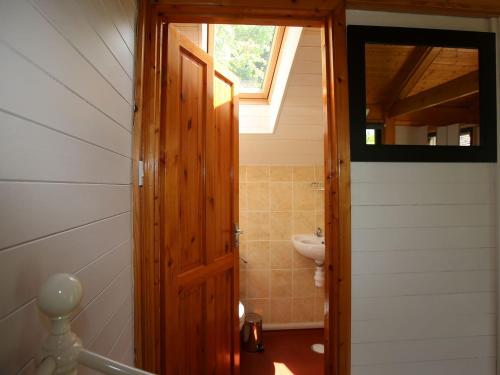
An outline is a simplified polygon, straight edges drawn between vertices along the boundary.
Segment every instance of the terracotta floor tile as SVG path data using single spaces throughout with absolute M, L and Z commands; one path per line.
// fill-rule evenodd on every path
M 322 354 L 318 354 L 309 349 L 313 343 L 323 343 L 323 329 L 308 329 L 306 330 L 268 331 L 264 331 L 264 352 L 260 353 L 251 353 L 241 350 L 241 375 L 308 375 L 323 374 L 324 359 Z

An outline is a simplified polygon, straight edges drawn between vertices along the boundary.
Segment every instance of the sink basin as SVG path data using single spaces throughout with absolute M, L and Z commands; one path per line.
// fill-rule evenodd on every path
M 316 269 L 314 275 L 314 281 L 316 287 L 323 287 L 325 278 L 324 274 L 323 265 L 325 257 L 325 241 L 324 237 L 319 237 L 313 234 L 298 234 L 292 236 L 292 242 L 296 250 L 302 255 L 315 261 L 316 265 Z
M 295 248 L 300 254 L 311 259 L 315 261 L 318 266 L 323 265 L 325 257 L 325 241 L 324 237 L 319 237 L 313 234 L 298 234 L 292 236 L 292 241 Z

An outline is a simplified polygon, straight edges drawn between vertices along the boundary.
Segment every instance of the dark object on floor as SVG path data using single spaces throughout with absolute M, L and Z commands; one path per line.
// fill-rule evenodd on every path
M 241 344 L 242 350 L 249 352 L 262 352 L 264 349 L 263 343 L 262 326 L 262 318 L 259 314 L 253 313 L 248 313 L 245 318 L 244 326 L 241 331 Z
M 252 353 L 241 350 L 241 375 L 316 375 L 320 375 L 324 373 L 324 356 L 311 350 L 311 345 L 317 343 L 323 343 L 323 329 L 309 329 L 305 330 L 267 331 L 263 331 L 263 339 L 267 349 L 261 353 Z

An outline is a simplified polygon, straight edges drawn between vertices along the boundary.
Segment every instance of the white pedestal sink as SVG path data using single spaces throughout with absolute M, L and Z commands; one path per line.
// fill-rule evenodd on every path
M 313 234 L 298 234 L 292 236 L 292 242 L 296 250 L 302 255 L 315 261 L 316 265 L 316 269 L 314 277 L 316 287 L 322 287 L 324 284 L 324 274 L 323 267 L 325 256 L 325 241 L 324 237 L 320 237 Z

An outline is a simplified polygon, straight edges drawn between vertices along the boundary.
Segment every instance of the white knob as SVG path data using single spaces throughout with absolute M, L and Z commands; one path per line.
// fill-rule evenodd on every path
M 38 301 L 40 309 L 50 318 L 55 318 L 68 316 L 79 304 L 82 297 L 82 286 L 79 280 L 74 275 L 63 273 L 51 275 L 41 287 Z

